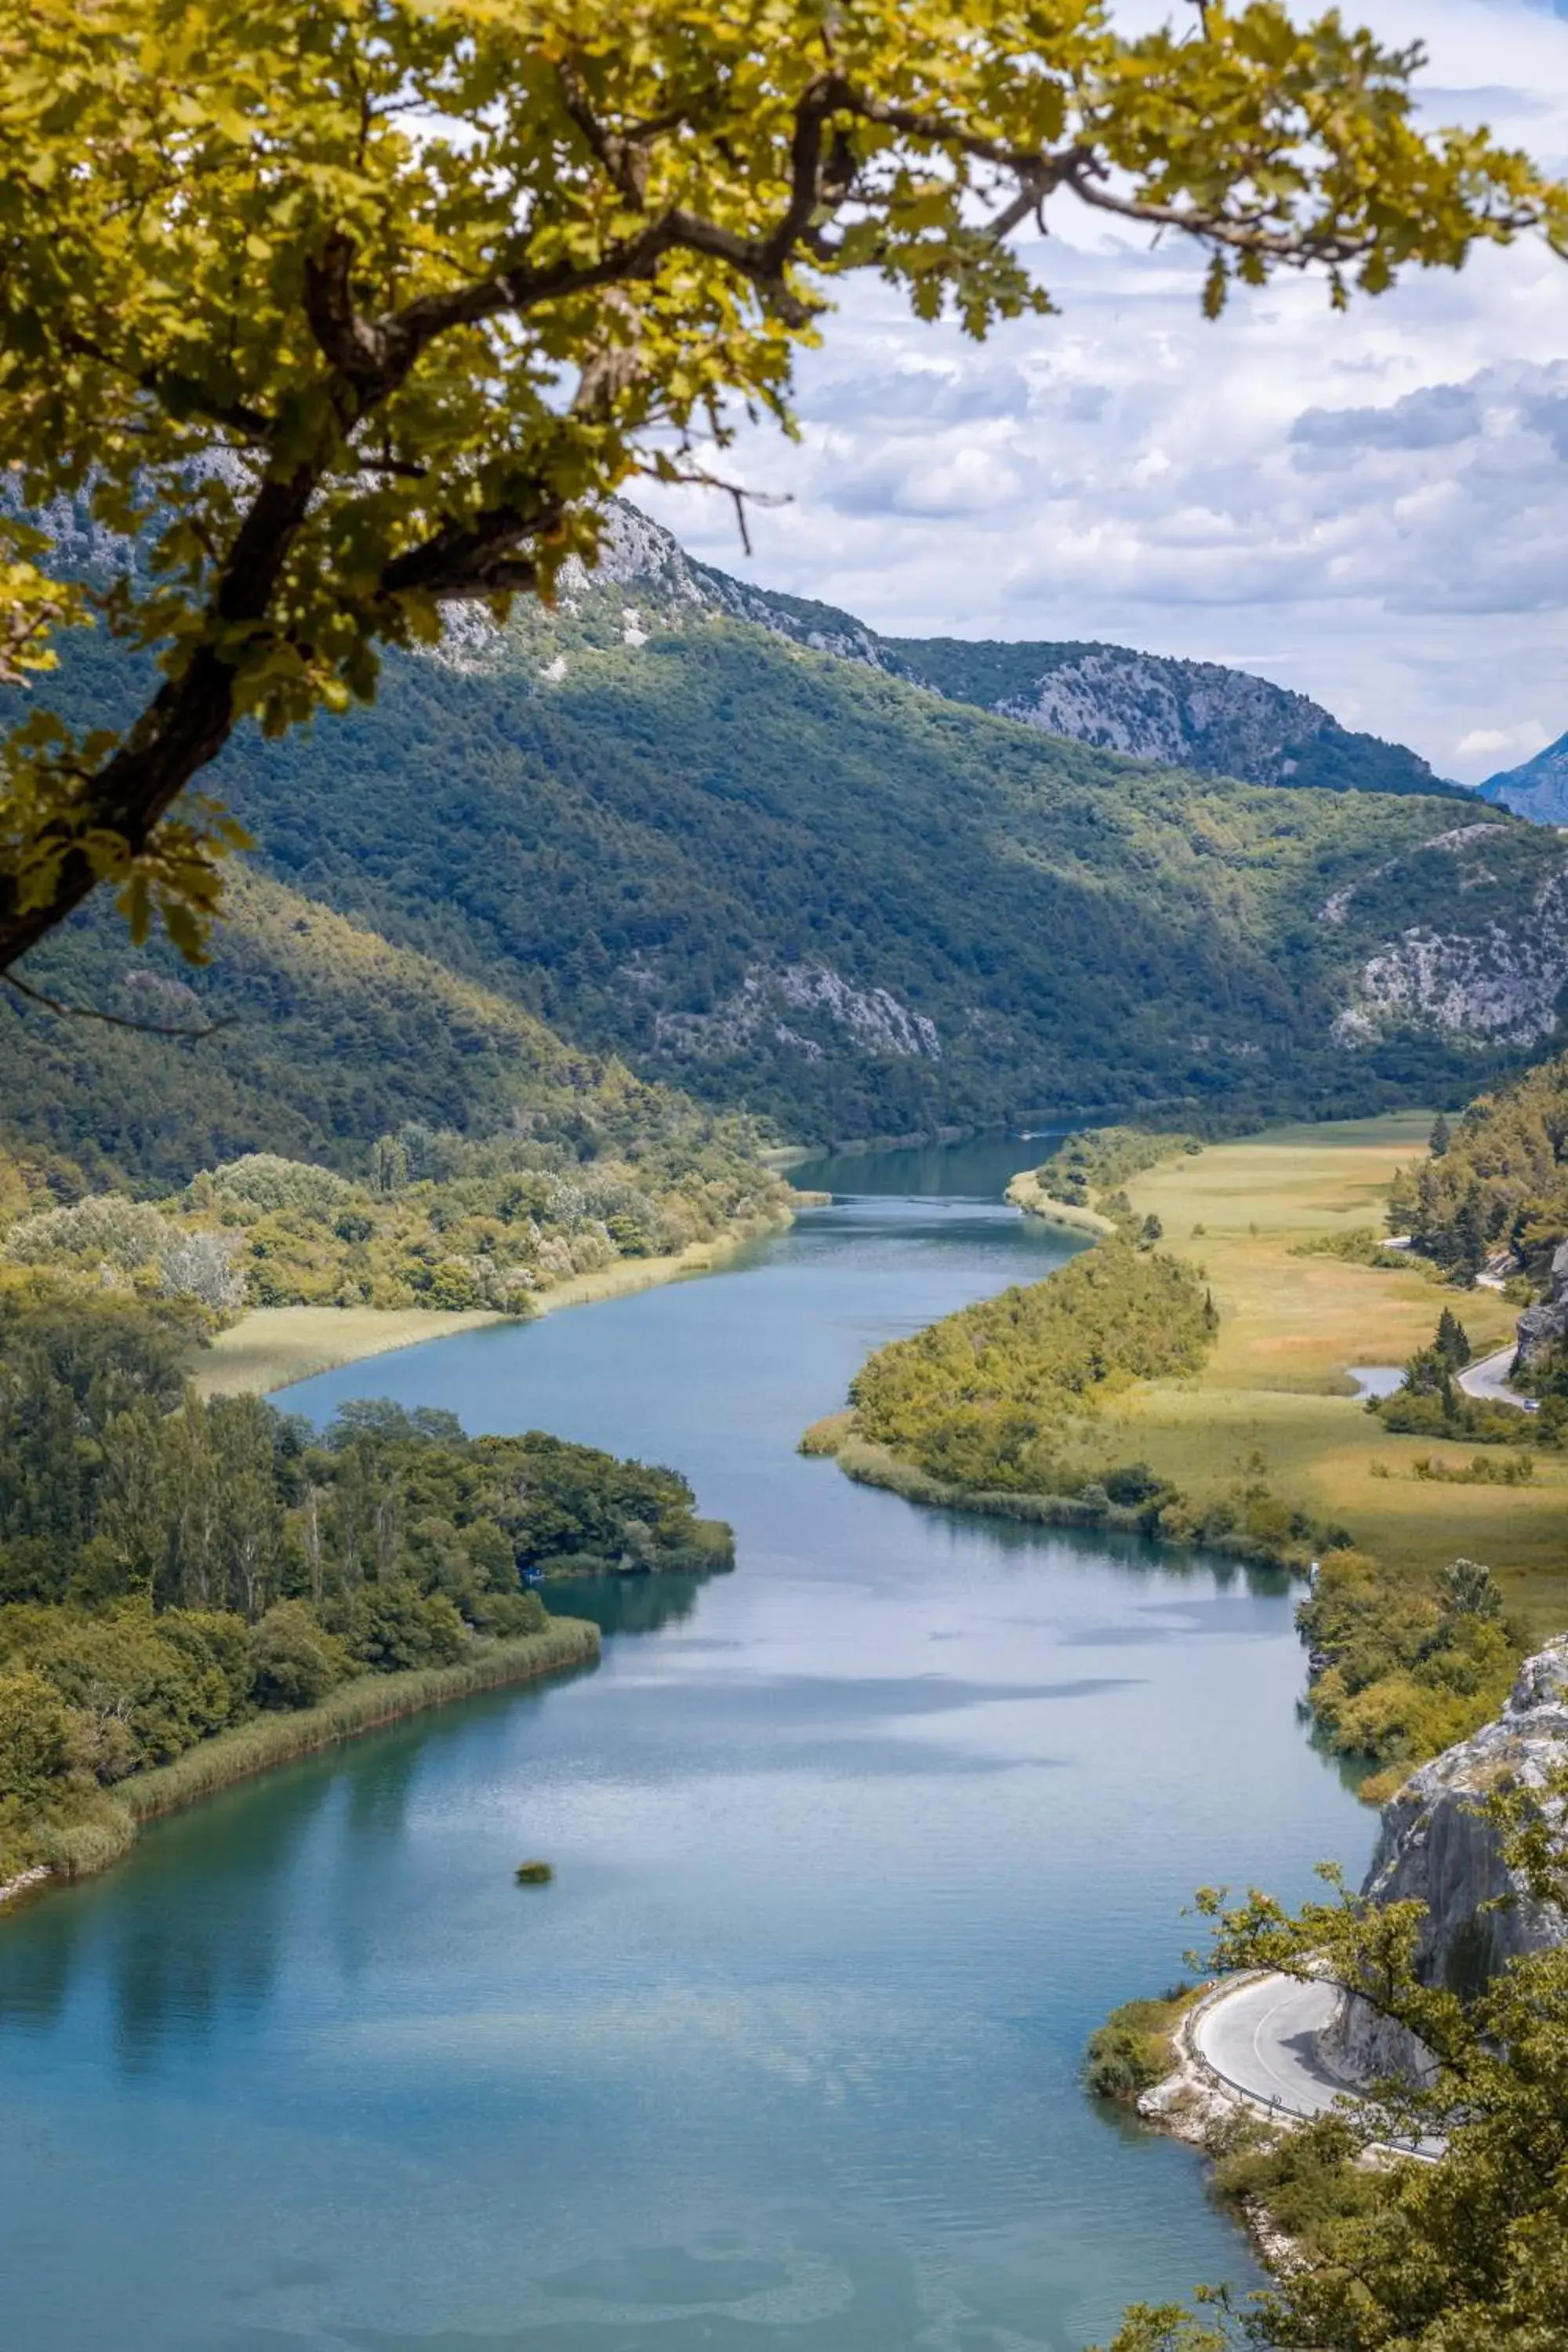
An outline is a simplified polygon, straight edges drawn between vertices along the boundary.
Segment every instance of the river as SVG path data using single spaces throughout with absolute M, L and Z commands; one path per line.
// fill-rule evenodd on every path
M 549 1687 L 489 1696 L 299 1764 L 152 1827 L 126 1865 L 0 1921 L 0 2336 L 10 2352 L 1071 2352 L 1110 2333 L 1123 2302 L 1254 2275 L 1243 2241 L 1207 2200 L 1195 2158 L 1096 2111 L 1078 2087 L 1083 2038 L 1111 2003 L 1180 1974 L 1190 1889 L 1215 1877 L 1302 1895 L 1319 1855 L 1362 1866 L 1372 1824 L 1306 1739 L 1294 1711 L 1304 1669 L 1283 1581 L 1139 1547 L 921 1512 L 792 1450 L 874 1343 L 1058 1262 L 1070 1244 L 998 1204 L 1017 1144 L 848 1160 L 798 1174 L 841 1195 L 724 1273 L 521 1326 L 484 1329 L 312 1381 L 286 1402 L 317 1417 L 363 1393 L 455 1409 L 471 1430 L 538 1427 L 680 1465 L 740 1539 L 733 1576 L 624 1581 L 580 1594 L 608 1632 L 600 1670 Z M 518 1889 L 511 1865 L 539 1854 L 555 1864 L 552 1886 Z

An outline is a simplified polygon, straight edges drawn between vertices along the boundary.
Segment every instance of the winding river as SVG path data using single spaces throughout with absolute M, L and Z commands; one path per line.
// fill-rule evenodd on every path
M 1068 1244 L 997 1205 L 1016 1144 L 859 1160 L 799 1172 L 841 1196 L 725 1273 L 516 1328 L 489 1328 L 311 1381 L 288 1402 L 316 1417 L 363 1393 L 453 1408 L 473 1430 L 534 1426 L 679 1465 L 740 1537 L 736 1575 L 624 1582 L 578 1594 L 610 1635 L 596 1674 L 468 1703 L 279 1772 L 152 1828 L 128 1864 L 0 1924 L 0 2335 L 10 2352 L 1070 2352 L 1110 2333 L 1121 2304 L 1252 2271 L 1190 2152 L 1106 2119 L 1077 2086 L 1083 2037 L 1112 2002 L 1180 1973 L 1189 1889 L 1216 1876 L 1301 1895 L 1319 1855 L 1363 1862 L 1371 1826 L 1297 1722 L 1302 1664 L 1283 1582 L 1138 1547 L 922 1513 L 792 1450 L 874 1343 L 1056 1263 Z M 536 1853 L 555 1863 L 553 1886 L 520 1891 L 511 1865 Z

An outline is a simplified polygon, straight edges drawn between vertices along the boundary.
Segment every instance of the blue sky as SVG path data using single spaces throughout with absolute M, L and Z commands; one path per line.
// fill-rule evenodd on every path
M 692 492 L 642 499 L 698 553 L 770 585 L 841 604 L 891 633 L 1108 640 L 1251 668 L 1320 698 L 1346 722 L 1413 743 L 1443 772 L 1474 782 L 1568 730 L 1568 266 L 1534 246 L 1479 257 L 1461 273 L 1410 279 L 1392 295 L 1335 318 L 1321 288 L 1293 281 L 1237 300 L 1217 327 L 1200 320 L 1194 257 L 1063 209 L 1037 258 L 1062 315 L 1002 328 L 984 347 L 911 321 L 879 286 L 851 286 L 801 378 L 802 443 L 749 435 L 728 461 L 739 477 L 791 502 L 753 520 L 754 558 L 741 555 L 727 503 Z M 1478 121 L 1568 174 L 1568 0 L 1348 0 L 1344 11 L 1391 41 L 1426 43 L 1425 104 L 1435 121 Z

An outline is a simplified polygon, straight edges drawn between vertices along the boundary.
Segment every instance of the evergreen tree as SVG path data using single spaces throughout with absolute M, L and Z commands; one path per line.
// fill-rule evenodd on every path
M 1440 1159 L 1447 1155 L 1451 1141 L 1451 1131 L 1448 1120 L 1443 1113 L 1439 1112 L 1435 1120 L 1431 1130 L 1429 1147 L 1432 1157 Z
M 1458 1370 L 1470 1361 L 1472 1349 L 1465 1328 L 1450 1308 L 1446 1307 L 1440 1315 L 1434 1340 L 1434 1351 L 1440 1360 L 1452 1370 Z
M 1471 1184 L 1455 1223 L 1453 1265 L 1456 1272 L 1471 1283 L 1484 1266 L 1489 1254 L 1484 1202 L 1479 1185 Z

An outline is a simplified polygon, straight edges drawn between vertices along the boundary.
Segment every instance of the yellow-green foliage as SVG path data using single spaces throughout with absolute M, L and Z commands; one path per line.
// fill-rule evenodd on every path
M 1446 1147 L 1399 1174 L 1390 1193 L 1390 1229 L 1411 1232 L 1416 1249 L 1461 1273 L 1474 1273 L 1488 1255 L 1506 1249 L 1531 1274 L 1542 1275 L 1555 1246 L 1568 1232 L 1568 1054 L 1529 1070 L 1510 1087 L 1475 1099 L 1438 1142 Z
M 1221 2124 L 1209 2140 L 1209 2152 L 1215 2159 L 1215 2182 L 1223 2197 L 1239 2206 L 1266 2210 L 1271 2223 L 1309 2256 L 1316 2253 L 1345 2225 L 1360 2221 L 1388 2200 L 1391 2179 L 1387 2169 L 1356 2161 L 1360 2143 L 1340 2117 L 1326 2115 L 1300 2128 L 1277 2133 L 1239 2114 Z
M 1201 1279 L 1192 1267 L 1165 1254 L 1142 1252 L 1114 1237 L 1037 1285 L 1016 1287 L 877 1351 L 858 1375 L 851 1391 L 857 1433 L 943 1479 L 972 1486 L 1068 1491 L 1079 1475 L 1063 1458 L 1082 1441 L 1099 1393 L 1118 1379 L 1144 1379 L 1194 1372 L 1204 1360 L 1215 1328 Z
M 1171 2072 L 1175 2061 L 1174 2032 L 1194 1996 L 1194 1987 L 1184 1984 L 1173 1988 L 1163 1997 L 1133 2000 L 1120 2005 L 1089 2038 L 1084 2058 L 1087 2087 L 1099 2095 L 1129 2104 Z
M 1205 255 L 1204 311 L 1285 267 L 1321 268 L 1335 302 L 1384 292 L 1405 267 L 1456 267 L 1472 246 L 1557 216 L 1563 199 L 1526 161 L 1477 131 L 1433 137 L 1418 122 L 1409 84 L 1420 50 L 1389 50 L 1331 16 L 1300 26 L 1279 0 L 1205 12 L 1200 39 L 1170 24 L 1124 34 L 1097 0 L 978 11 L 950 0 L 858 0 L 852 9 L 531 0 L 531 5 L 285 5 L 190 0 L 168 16 L 134 0 L 10 10 L 0 60 L 8 147 L 28 162 L 7 184 L 5 463 L 35 509 L 87 488 L 96 525 L 154 537 L 148 578 L 116 583 L 118 633 L 165 658 L 158 698 L 140 720 L 100 713 L 84 741 L 37 706 L 7 743 L 7 820 L 0 864 L 0 949 L 9 960 L 78 903 L 85 879 L 111 884 L 138 934 L 159 914 L 180 949 L 199 960 L 237 828 L 199 798 L 169 804 L 245 713 L 270 738 L 374 696 L 384 646 L 437 643 L 445 601 L 549 591 L 568 555 L 593 555 L 607 496 L 637 473 L 669 473 L 671 439 L 740 404 L 788 422 L 795 360 L 848 271 L 875 268 L 925 320 L 950 314 L 970 333 L 1052 305 L 1011 234 L 1024 219 L 1078 203 L 1186 232 Z M 0 544 L 0 681 L 54 667 L 50 630 L 87 617 L 87 595 L 44 532 L 7 515 Z M 133 782 L 108 755 L 134 741 Z
M 1533 1483 L 1536 1466 L 1533 1457 L 1517 1452 L 1492 1455 L 1475 1454 L 1467 1462 L 1459 1458 L 1425 1455 L 1416 1457 L 1411 1466 L 1412 1475 L 1417 1480 L 1465 1486 L 1493 1484 L 1517 1486 Z
M 9 1226 L 0 1254 L 9 1265 L 102 1275 L 149 1293 L 190 1296 L 220 1315 L 240 1306 L 322 1305 L 527 1314 L 534 1294 L 623 1259 L 666 1255 L 781 1212 L 786 1188 L 750 1155 L 749 1138 L 714 1123 L 688 1139 L 678 1135 L 648 1143 L 633 1156 L 578 1161 L 561 1145 L 506 1136 L 486 1142 L 410 1126 L 375 1144 L 369 1181 L 355 1182 L 324 1167 L 259 1152 L 199 1173 L 179 1196 L 157 1205 L 110 1192 L 27 1214 Z
M 1355 1550 L 1341 1550 L 1323 1559 L 1313 1592 L 1300 1611 L 1300 1623 L 1313 1654 L 1311 1708 L 1331 1748 L 1408 1768 L 1467 1736 L 1498 1711 L 1511 1683 L 1522 1644 L 1501 1619 L 1499 1600 L 1487 1571 L 1468 1561 L 1456 1562 L 1440 1576 L 1394 1573 Z
M 1068 1139 L 1058 1151 L 1035 1172 L 1040 1190 L 1050 1199 L 1077 1207 L 1104 1207 L 1097 1196 L 1179 1152 L 1195 1156 L 1202 1148 L 1195 1139 L 1183 1134 L 1164 1134 L 1127 1127 L 1110 1127 L 1081 1132 Z

